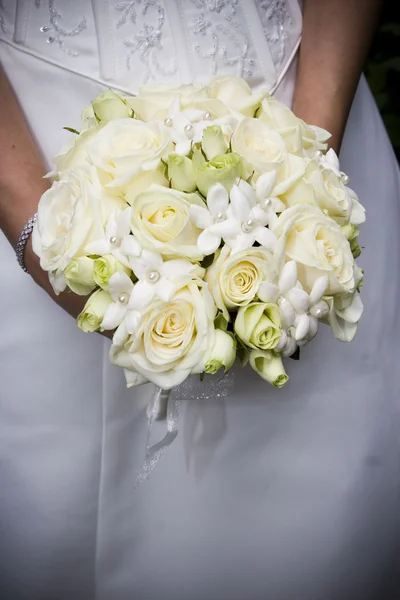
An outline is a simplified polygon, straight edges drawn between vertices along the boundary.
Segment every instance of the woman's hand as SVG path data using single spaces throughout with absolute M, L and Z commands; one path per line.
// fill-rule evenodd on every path
M 304 0 L 303 23 L 303 34 L 300 49 L 299 68 L 294 100 L 293 109 L 296 115 L 311 124 L 317 125 L 331 132 L 332 137 L 329 143 L 337 153 L 340 149 L 348 115 L 384 0 L 317 0 Z

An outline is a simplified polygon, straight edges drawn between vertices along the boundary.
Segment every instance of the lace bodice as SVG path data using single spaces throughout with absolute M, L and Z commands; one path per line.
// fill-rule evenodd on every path
M 158 83 L 172 85 L 193 81 L 204 81 L 217 74 L 242 76 L 254 87 L 264 84 L 273 91 L 285 73 L 297 49 L 300 40 L 302 21 L 299 0 L 0 0 L 0 39 L 42 59 L 120 89 L 133 92 L 141 85 Z

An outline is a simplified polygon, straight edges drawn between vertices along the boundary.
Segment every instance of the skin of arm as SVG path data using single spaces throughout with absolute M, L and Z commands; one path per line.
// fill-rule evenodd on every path
M 339 152 L 346 123 L 353 99 L 383 4 L 383 0 L 304 0 L 303 13 L 303 35 L 300 47 L 299 66 L 293 108 L 294 113 L 308 123 L 322 127 L 332 134 L 329 144 L 335 151 Z
M 46 172 L 45 164 L 35 141 L 29 129 L 21 109 L 0 64 L 0 96 L 2 100 L 0 114 L 0 227 L 14 248 L 21 232 L 28 220 L 36 211 L 41 196 L 50 185 L 47 179 L 42 179 Z M 87 299 L 71 293 L 65 292 L 56 297 L 48 280 L 47 273 L 41 270 L 38 257 L 33 253 L 30 237 L 25 248 L 25 263 L 31 276 L 57 303 L 75 317 L 79 314 Z

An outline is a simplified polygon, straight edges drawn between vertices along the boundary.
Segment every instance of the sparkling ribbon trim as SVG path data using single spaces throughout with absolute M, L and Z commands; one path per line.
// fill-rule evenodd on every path
M 178 435 L 179 411 L 181 400 L 204 400 L 221 398 L 230 395 L 234 388 L 234 376 L 231 370 L 225 377 L 211 376 L 206 376 L 203 382 L 198 376 L 192 376 L 183 383 L 172 390 L 164 390 L 157 387 L 148 411 L 148 422 L 145 460 L 136 480 L 135 489 L 148 478 L 162 456 Z M 150 446 L 150 442 L 154 421 L 166 419 L 167 430 L 163 439 Z

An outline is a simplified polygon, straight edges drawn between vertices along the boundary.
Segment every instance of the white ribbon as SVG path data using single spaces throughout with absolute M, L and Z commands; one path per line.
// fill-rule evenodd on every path
M 199 400 L 216 399 L 228 396 L 233 392 L 234 384 L 233 370 L 224 377 L 206 376 L 202 382 L 199 377 L 193 376 L 172 390 L 164 390 L 157 387 L 148 411 L 148 422 L 145 460 L 136 480 L 135 488 L 145 481 L 153 470 L 161 457 L 178 435 L 179 409 L 181 400 Z M 154 421 L 166 418 L 167 430 L 163 439 L 151 446 L 150 442 Z

